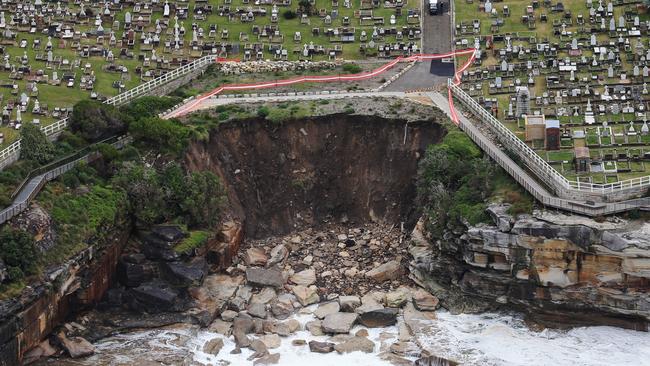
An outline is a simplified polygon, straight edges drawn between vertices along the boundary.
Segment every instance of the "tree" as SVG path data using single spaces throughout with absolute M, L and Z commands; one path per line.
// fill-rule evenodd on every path
M 185 211 L 190 225 L 208 227 L 212 226 L 218 222 L 220 213 L 224 199 L 224 190 L 218 177 L 211 172 L 195 172 L 188 176 L 186 194 L 180 207 Z
M 300 0 L 299 2 L 299 6 L 301 10 L 302 14 L 311 15 L 312 11 L 312 4 L 310 0 Z
M 112 182 L 126 191 L 132 214 L 138 224 L 144 226 L 149 226 L 160 222 L 165 218 L 166 210 L 165 198 L 159 181 L 159 177 L 155 169 L 139 164 L 129 162 L 124 164 L 123 166 L 114 177 Z
M 119 134 L 124 133 L 126 129 L 126 125 L 123 117 L 117 108 L 113 106 L 90 100 L 79 101 L 74 107 L 72 115 L 70 119 L 70 129 L 86 140 L 93 142 Z
M 156 115 L 161 112 L 172 107 L 180 101 L 180 98 L 149 96 L 145 96 L 137 99 L 125 106 L 121 108 L 121 112 L 127 119 L 134 120 L 141 118 L 158 116 Z
M 156 117 L 148 117 L 146 118 L 141 118 L 133 122 L 129 126 L 129 132 L 134 139 L 145 143 L 163 152 L 181 153 L 186 146 L 190 134 L 189 129 L 176 120 L 167 120 Z
M 46 163 L 54 157 L 54 146 L 47 138 L 38 126 L 28 123 L 21 127 L 21 158 L 28 160 L 32 160 L 42 164 Z
M 0 231 L 0 257 L 5 264 L 11 281 L 16 281 L 21 279 L 26 275 L 34 274 L 37 270 L 37 264 L 38 258 L 34 240 L 29 234 L 24 231 L 6 228 Z

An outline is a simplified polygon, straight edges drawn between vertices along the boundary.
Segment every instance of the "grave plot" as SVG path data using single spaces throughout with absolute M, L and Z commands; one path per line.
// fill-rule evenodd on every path
M 413 0 L 195 0 L 115 2 L 111 1 L 93 2 L 77 0 L 60 2 L 6 0 L 0 4 L 0 148 L 15 140 L 23 123 L 46 125 L 66 116 L 76 101 L 89 98 L 101 100 L 152 79 L 202 56 L 209 55 L 238 60 L 287 60 L 332 61 L 344 59 L 390 58 L 419 52 L 421 34 L 420 19 L 420 2 Z
M 464 73 L 461 87 L 567 178 L 583 182 L 608 183 L 650 175 L 650 136 L 647 113 L 650 103 L 650 16 L 644 2 L 632 0 L 559 0 L 496 1 L 462 0 L 455 3 L 456 14 L 455 37 L 456 47 L 475 47 L 478 51 L 474 64 Z

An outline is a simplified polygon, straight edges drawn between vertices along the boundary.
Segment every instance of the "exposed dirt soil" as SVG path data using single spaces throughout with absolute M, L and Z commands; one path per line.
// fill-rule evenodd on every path
M 211 133 L 209 141 L 194 145 L 186 157 L 189 168 L 199 170 L 211 170 L 220 175 L 227 189 L 229 201 L 233 214 L 244 221 L 247 238 L 257 238 L 284 234 L 307 227 L 319 226 L 327 222 L 345 220 L 360 222 L 374 221 L 400 224 L 405 221 L 406 227 L 411 227 L 417 218 L 414 201 L 416 194 L 415 183 L 418 159 L 429 144 L 437 143 L 444 134 L 445 128 L 431 120 L 411 122 L 370 116 L 337 114 L 275 124 L 259 119 L 253 119 L 223 124 Z

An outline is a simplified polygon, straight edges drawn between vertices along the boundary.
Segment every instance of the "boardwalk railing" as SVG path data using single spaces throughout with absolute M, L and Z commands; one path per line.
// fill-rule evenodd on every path
M 179 78 L 206 67 L 215 61 L 216 56 L 208 55 L 187 64 L 179 67 L 147 82 L 139 85 L 131 89 L 106 100 L 104 103 L 116 106 L 125 104 L 139 97 L 146 95 L 157 88 Z M 21 145 L 19 139 L 0 152 L 0 171 L 20 158 L 19 157 Z M 48 138 L 53 139 L 68 126 L 69 118 L 63 118 L 50 125 L 40 128 Z
M 582 197 L 597 198 L 601 201 L 608 201 L 608 195 L 619 193 L 623 197 L 643 194 L 650 186 L 650 176 L 631 179 L 614 183 L 600 184 L 570 181 L 559 173 L 518 137 L 458 86 L 449 80 L 448 85 L 454 96 L 473 114 L 484 122 L 497 137 L 500 143 L 504 145 L 508 150 L 517 155 L 528 168 L 558 196 L 568 198 Z
M 2 224 L 21 212 L 26 209 L 31 201 L 48 181 L 52 180 L 72 169 L 81 162 L 89 162 L 95 159 L 99 155 L 93 150 L 99 143 L 106 143 L 111 144 L 117 148 L 121 148 L 130 142 L 131 138 L 127 136 L 119 136 L 110 138 L 91 145 L 73 154 L 59 160 L 38 168 L 29 173 L 28 177 L 19 185 L 12 195 L 13 203 L 8 207 L 0 211 L 0 224 Z

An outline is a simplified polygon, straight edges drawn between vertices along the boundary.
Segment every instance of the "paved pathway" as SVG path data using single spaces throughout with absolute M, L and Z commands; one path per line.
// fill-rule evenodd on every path
M 252 95 L 248 94 L 233 96 L 232 97 L 224 95 L 207 99 L 193 108 L 192 112 L 200 110 L 210 109 L 216 106 L 237 103 L 273 102 L 321 100 L 328 99 L 326 100 L 353 98 L 384 97 L 402 98 L 406 97 L 406 92 L 348 92 L 327 91 L 316 93 L 273 93 Z M 166 117 L 174 115 L 176 111 L 172 111 L 165 116 Z

